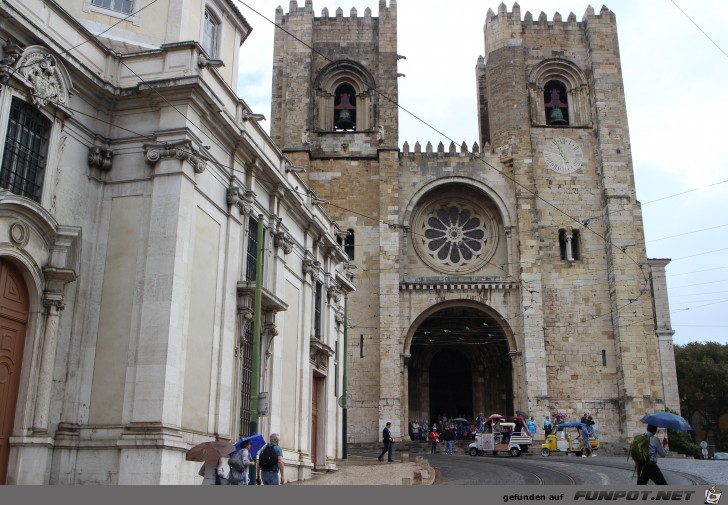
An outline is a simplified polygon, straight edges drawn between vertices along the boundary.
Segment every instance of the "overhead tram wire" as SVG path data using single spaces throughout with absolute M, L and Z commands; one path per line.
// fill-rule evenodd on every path
M 618 249 L 638 267 L 644 278 L 645 282 L 649 282 L 647 275 L 643 270 L 643 266 L 626 252 L 626 246 L 618 246 L 602 235 L 593 230 L 586 224 L 570 215 L 554 204 L 543 198 L 537 193 L 522 185 L 518 181 L 473 152 L 467 151 L 470 155 L 512 182 L 517 186 L 530 194 L 535 198 L 543 202 L 579 225 L 587 229 L 605 242 L 613 247 Z M 334 61 L 301 39 L 273 21 L 249 5 L 243 0 L 236 1 L 278 29 L 282 30 L 286 34 L 297 41 L 328 62 L 333 63 Z M 388 101 L 420 122 L 455 144 L 455 140 L 438 129 L 377 89 L 373 86 L 372 90 L 379 96 Z
M 674 0 L 671 1 L 685 17 L 693 23 L 717 48 L 728 58 L 728 53 L 721 48 L 698 24 L 677 4 Z
M 228 151 L 216 139 L 211 137 L 200 127 L 195 124 L 181 111 L 166 99 L 159 91 L 127 65 L 121 58 L 120 63 L 125 67 L 141 82 L 157 95 L 168 105 L 184 118 L 205 137 L 224 151 Z M 512 182 L 581 226 L 589 229 L 588 225 L 571 216 L 550 202 L 519 183 L 513 178 L 474 153 L 470 152 L 471 156 L 478 160 Z M 371 89 L 382 97 L 444 137 L 452 142 L 454 140 L 418 116 L 402 106 L 375 88 Z M 326 56 L 320 53 L 300 39 L 283 28 L 278 26 L 272 21 L 242 1 L 238 0 L 241 4 L 290 36 L 305 45 L 328 61 L 333 61 Z M 639 267 L 644 277 L 645 282 L 648 283 L 648 279 L 640 264 L 636 261 L 625 251 L 626 247 L 619 247 L 600 234 L 590 229 L 590 231 L 599 237 L 606 243 L 621 250 L 623 254 Z M 223 168 L 227 168 L 235 171 L 233 167 L 228 167 L 214 159 L 206 157 L 206 159 Z M 143 135 L 124 128 L 119 127 L 140 137 L 149 138 L 149 135 Z M 626 306 L 631 305 L 645 293 L 644 287 L 636 300 L 631 300 Z M 530 293 L 530 288 L 524 284 L 525 280 L 513 279 L 522 284 Z M 67 51 L 71 50 L 90 40 L 90 38 Z M 139 12 L 156 1 L 155 0 L 138 11 Z M 76 111 L 90 117 L 94 117 L 80 111 Z M 91 37 L 96 40 L 101 34 Z M 106 121 L 94 118 L 106 123 L 113 124 Z M 106 33 L 112 27 L 101 33 Z M 399 226 L 396 224 L 392 225 L 385 223 L 391 226 Z
M 697 191 L 703 190 L 726 183 L 728 183 L 728 179 L 710 184 L 706 186 L 689 190 L 659 198 L 647 202 L 643 202 L 642 206 L 650 204 L 680 196 Z

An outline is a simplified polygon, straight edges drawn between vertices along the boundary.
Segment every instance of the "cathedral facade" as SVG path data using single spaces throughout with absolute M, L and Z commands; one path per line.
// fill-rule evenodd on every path
M 581 20 L 522 13 L 517 3 L 509 12 L 504 4 L 485 13 L 485 53 L 476 63 L 479 133 L 473 144 L 398 144 L 397 0 L 380 1 L 377 18 L 370 9 L 315 13 L 311 1 L 276 10 L 271 136 L 289 158 L 306 169 L 305 178 L 318 195 L 328 201 L 327 210 L 348 234 L 342 241 L 355 269 L 356 292 L 349 295 L 348 392 L 350 396 L 348 441 L 375 442 L 385 422 L 392 421 L 394 435 L 405 438 L 409 420 L 433 420 L 436 416 L 463 417 L 520 412 L 539 418 L 559 410 L 575 421 L 586 411 L 598 419 L 603 442 L 622 443 L 644 428 L 639 419 L 649 411 L 679 408 L 665 276 L 666 259 L 647 259 L 641 209 L 635 189 L 615 15 L 607 9 L 587 8 Z
M 302 181 L 298 172 L 258 123 L 263 117 L 236 94 L 240 47 L 252 28 L 231 0 L 135 2 L 131 0 L 10 0 L 0 3 L 0 329 L 0 484 L 200 484 L 200 461 L 186 461 L 186 452 L 196 444 L 216 440 L 236 441 L 255 430 L 265 435 L 280 432 L 287 480 L 307 479 L 314 468 L 331 469 L 342 454 L 342 409 L 335 403 L 343 388 L 344 296 L 353 289 L 345 268 L 348 259 L 337 242 L 338 227 Z

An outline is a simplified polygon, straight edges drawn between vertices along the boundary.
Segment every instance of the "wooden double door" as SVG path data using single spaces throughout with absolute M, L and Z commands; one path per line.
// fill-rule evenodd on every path
M 19 384 L 29 307 L 27 289 L 20 273 L 5 260 L 0 259 L 0 484 L 5 484 L 7 475 L 8 463 L 10 449 L 9 439 L 13 429 L 13 423 L 15 415 Z

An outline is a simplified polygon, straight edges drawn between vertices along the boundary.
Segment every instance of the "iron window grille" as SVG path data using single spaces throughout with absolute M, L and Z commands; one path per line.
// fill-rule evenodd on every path
M 239 414 L 240 418 L 239 433 L 239 438 L 249 435 L 251 415 L 251 408 L 250 404 L 251 400 L 252 366 L 253 348 L 253 324 L 246 324 L 245 339 L 240 345 L 241 376 L 240 377 L 240 410 Z
M 315 294 L 315 302 L 314 325 L 315 338 L 321 339 L 322 333 L 322 324 L 321 318 L 322 304 L 322 300 L 323 288 L 322 283 L 316 281 Z
M 36 201 L 40 201 L 44 173 L 47 161 L 48 144 L 52 122 L 37 109 L 24 101 L 17 98 L 13 98 L 10 112 L 4 153 L 0 170 L 0 186 L 14 193 Z

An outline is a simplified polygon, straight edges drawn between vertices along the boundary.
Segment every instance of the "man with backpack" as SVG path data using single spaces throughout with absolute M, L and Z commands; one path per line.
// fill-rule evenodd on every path
M 650 479 L 657 485 L 668 485 L 660 469 L 657 464 L 657 458 L 666 456 L 668 452 L 666 437 L 661 441 L 656 437 L 657 427 L 652 425 L 647 425 L 647 433 L 642 437 L 648 437 L 648 442 L 641 445 L 641 441 L 635 440 L 632 447 L 631 454 L 636 463 L 638 476 L 637 485 L 645 485 Z
M 279 446 L 280 438 L 279 434 L 275 433 L 271 433 L 268 442 L 259 453 L 256 480 L 257 484 L 270 485 L 281 485 L 285 483 L 284 474 L 284 466 L 283 453 L 281 447 Z

